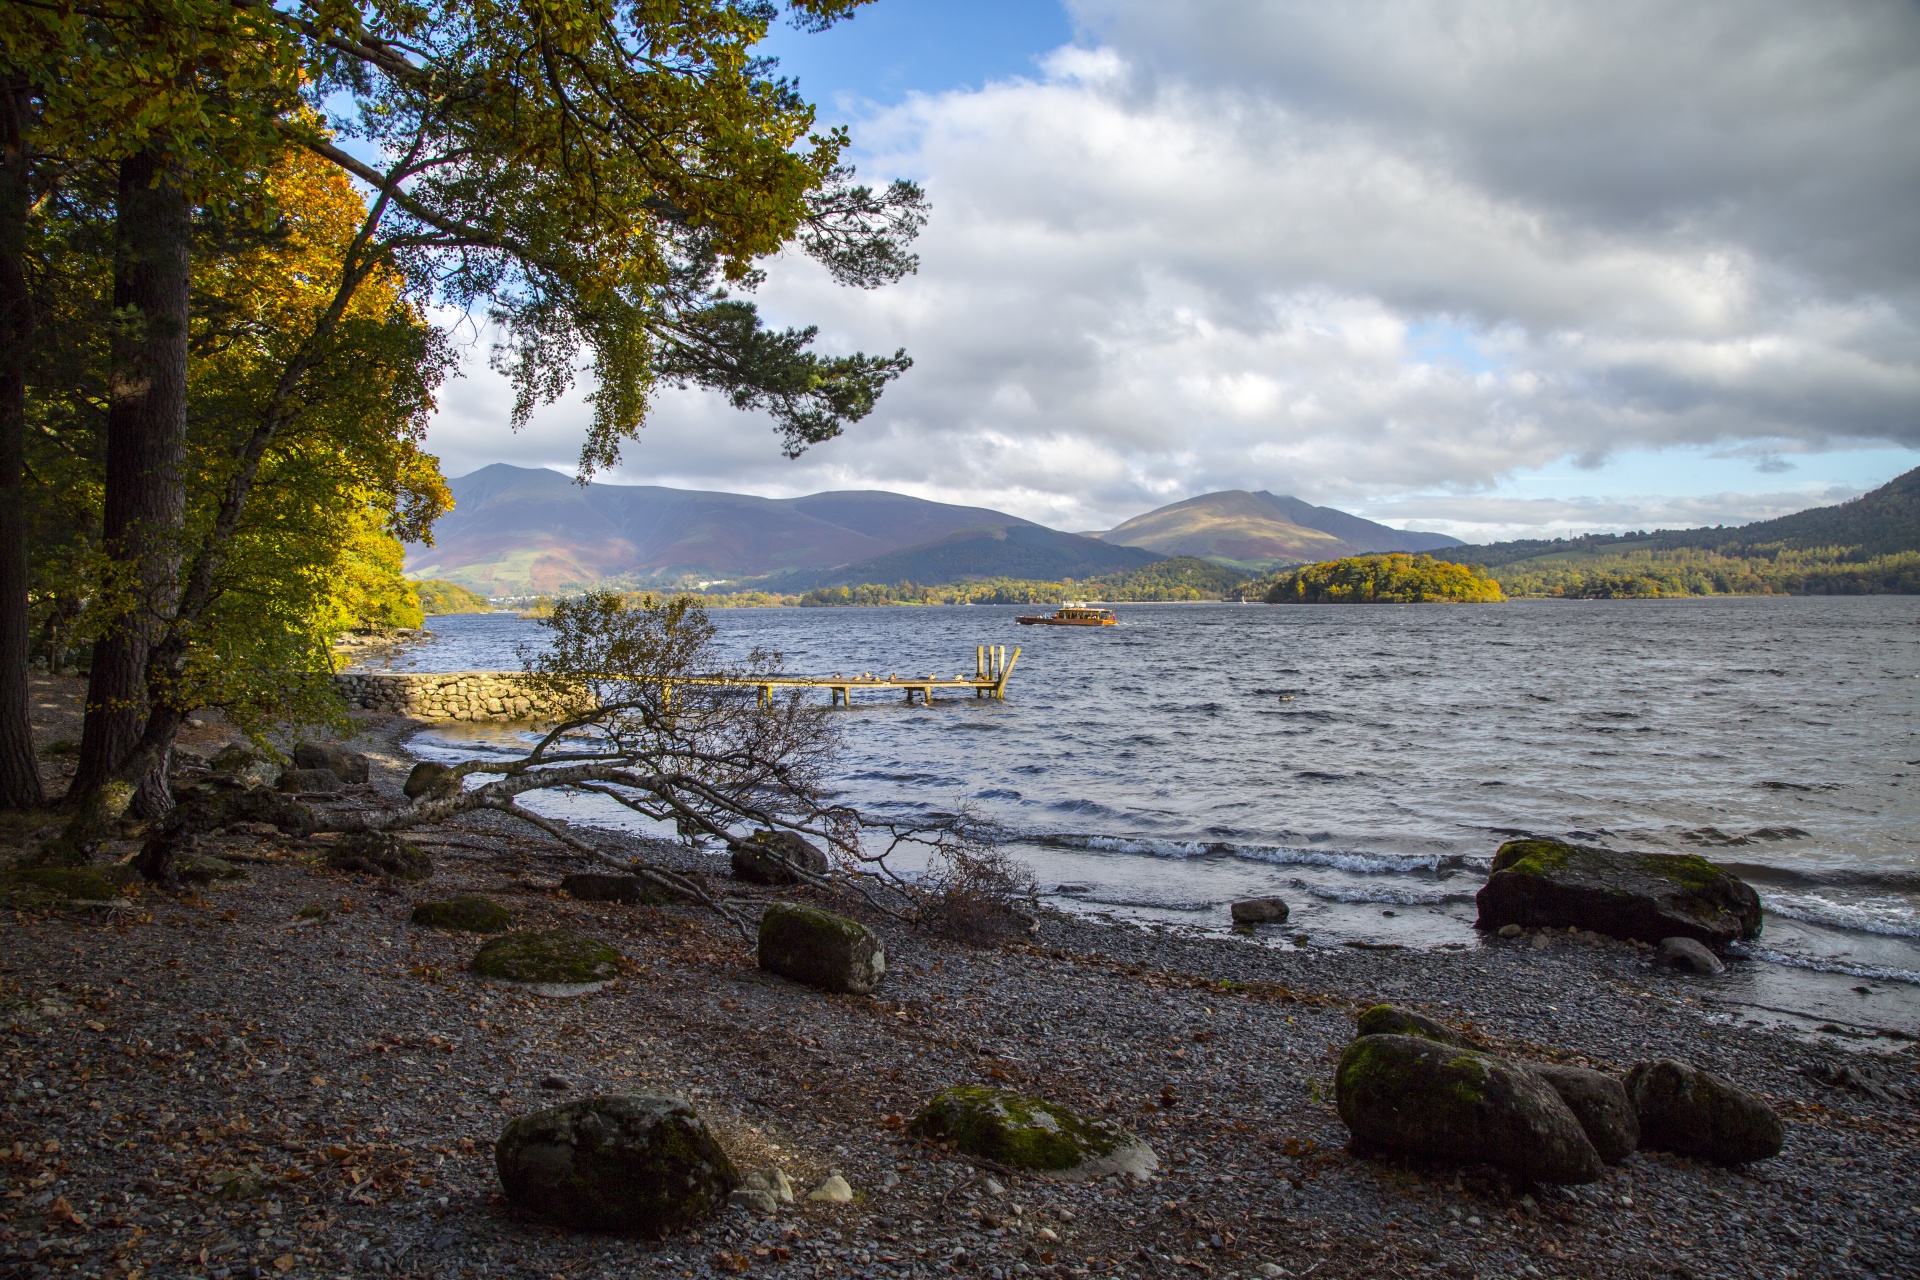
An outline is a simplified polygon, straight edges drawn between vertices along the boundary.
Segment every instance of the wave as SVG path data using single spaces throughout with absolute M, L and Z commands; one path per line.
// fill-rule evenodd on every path
M 1851 931 L 1890 936 L 1920 938 L 1920 915 L 1909 901 L 1893 898 L 1873 899 L 1851 903 L 1840 903 L 1812 894 L 1798 895 L 1765 895 L 1762 899 L 1763 908 L 1772 914 L 1807 923 Z
M 1326 901 L 1351 904 L 1372 903 L 1412 906 L 1425 906 L 1472 901 L 1474 895 L 1416 888 L 1400 888 L 1377 884 L 1352 887 L 1309 884 L 1295 879 L 1291 885 L 1313 897 Z
M 1026 837 L 1030 842 L 1048 846 L 1096 852 L 1127 853 L 1177 860 L 1193 858 L 1228 857 L 1280 865 L 1323 867 L 1363 875 L 1408 874 L 1462 868 L 1472 865 L 1466 855 L 1421 855 L 1242 844 L 1222 841 L 1175 840 L 1079 834 L 1049 834 Z
M 1920 972 L 1879 966 L 1849 964 L 1844 962 L 1798 955 L 1761 948 L 1748 950 L 1744 953 L 1750 958 L 1792 968 L 1851 976 L 1871 980 L 1898 982 L 1920 986 Z

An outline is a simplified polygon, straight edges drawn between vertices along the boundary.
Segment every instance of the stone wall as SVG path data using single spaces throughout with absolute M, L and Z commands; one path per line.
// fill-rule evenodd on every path
M 507 720 L 532 718 L 540 711 L 519 672 L 469 672 L 431 673 L 348 672 L 334 675 L 335 685 L 351 708 L 403 715 L 422 720 Z

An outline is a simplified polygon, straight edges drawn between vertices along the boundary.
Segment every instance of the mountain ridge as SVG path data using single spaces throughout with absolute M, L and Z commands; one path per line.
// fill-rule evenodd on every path
M 1170 555 L 1192 555 L 1247 569 L 1262 569 L 1383 552 L 1431 551 L 1459 545 L 1459 540 L 1444 535 L 1398 530 L 1351 514 L 1264 491 L 1227 490 L 1200 495 L 1145 512 L 1097 536 L 1114 544 L 1139 547 Z

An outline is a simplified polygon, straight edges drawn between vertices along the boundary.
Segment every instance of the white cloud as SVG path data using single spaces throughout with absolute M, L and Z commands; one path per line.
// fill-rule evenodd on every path
M 848 436 L 786 464 L 765 425 L 695 395 L 667 394 L 621 479 L 772 493 L 874 486 L 999 507 L 1066 528 L 1103 527 L 1156 504 L 1215 488 L 1265 488 L 1440 526 L 1522 529 L 1546 513 L 1499 497 L 1502 481 L 1572 456 L 1595 464 L 1622 451 L 1761 442 L 1765 455 L 1877 442 L 1920 447 L 1920 131 L 1920 22 L 1911 6 L 1874 0 L 1809 7 L 1788 3 L 1256 3 L 1083 0 L 1074 7 L 1092 42 L 1051 56 L 1043 78 L 909 100 L 860 122 L 869 173 L 921 176 L 935 205 L 917 278 L 874 294 L 840 291 L 804 259 L 779 262 L 761 300 L 780 322 L 821 324 L 823 349 L 909 350 L 917 365 Z M 506 441 L 498 380 L 478 375 L 451 391 L 433 437 L 455 472 L 488 460 L 570 463 L 584 416 L 576 403 L 543 413 L 527 437 Z M 1782 494 L 1730 493 L 1663 505 L 1658 497 L 1587 504 L 1583 528 L 1776 515 Z

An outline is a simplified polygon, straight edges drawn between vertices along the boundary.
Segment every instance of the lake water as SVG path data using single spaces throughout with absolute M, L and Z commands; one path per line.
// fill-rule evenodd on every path
M 903 819 L 969 806 L 998 823 L 1061 906 L 1222 929 L 1229 900 L 1258 893 L 1284 896 L 1309 947 L 1358 941 L 1430 946 L 1475 944 L 1473 896 L 1500 841 L 1527 832 L 1619 847 L 1696 852 L 1733 866 L 1761 892 L 1770 917 L 1742 981 L 1750 1005 L 1913 1031 L 1920 1008 L 1920 597 L 1517 602 L 1496 606 L 1120 605 L 1118 628 L 1017 627 L 1014 607 L 727 610 L 711 614 L 728 649 L 775 648 L 797 673 L 971 671 L 976 643 L 1022 647 L 1004 702 L 958 697 L 923 709 L 877 693 L 842 716 L 846 800 Z M 434 640 L 395 656 L 392 666 L 425 670 L 509 669 L 540 627 L 505 614 L 433 618 Z M 504 730 L 431 730 L 414 741 L 420 755 L 451 757 Z M 584 821 L 622 821 L 588 804 L 569 810 Z

